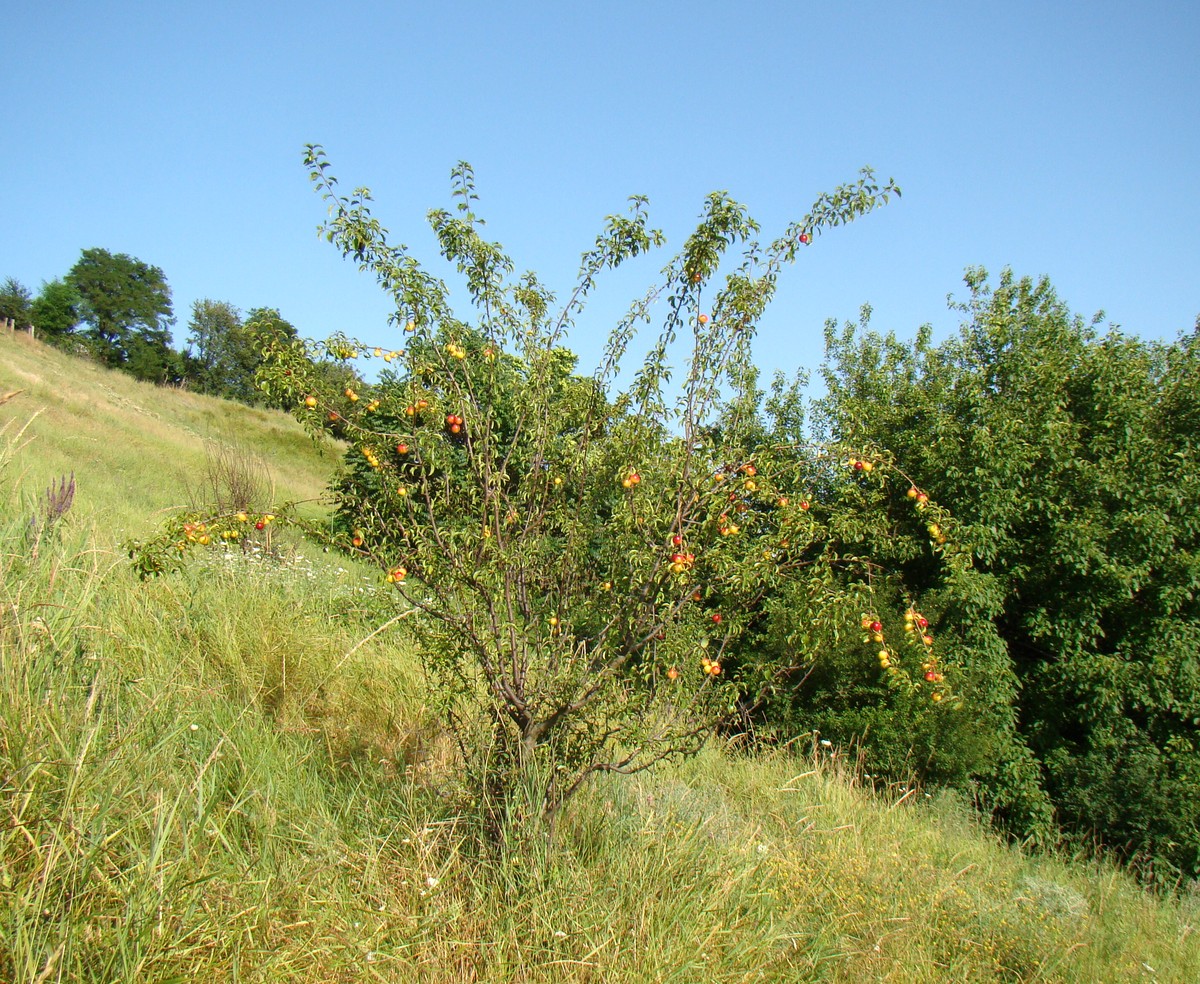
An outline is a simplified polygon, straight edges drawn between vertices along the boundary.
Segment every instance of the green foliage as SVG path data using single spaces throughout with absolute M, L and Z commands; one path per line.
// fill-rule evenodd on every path
M 1200 417 L 1200 335 L 1194 333 L 1170 345 L 1138 341 L 1111 330 L 1102 335 L 1067 310 L 1047 281 L 1015 280 L 1007 270 L 993 289 L 982 270 L 970 270 L 962 332 L 938 347 L 922 332 L 911 345 L 857 326 L 827 329 L 826 398 L 820 415 L 831 436 L 884 441 L 915 480 L 933 483 L 955 519 L 955 535 L 993 582 L 998 605 L 978 617 L 994 621 L 1021 686 L 1013 694 L 1024 740 L 1036 757 L 1041 780 L 1063 822 L 1128 857 L 1158 862 L 1193 875 L 1200 870 L 1200 790 L 1197 786 L 1200 660 L 1200 517 L 1195 508 L 1200 491 L 1195 465 Z
M 0 322 L 11 321 L 14 327 L 21 330 L 27 329 L 31 324 L 32 295 L 26 287 L 14 278 L 8 276 L 0 287 Z
M 348 547 L 378 562 L 399 594 L 425 616 L 414 623 L 479 805 L 502 826 L 512 792 L 536 777 L 541 814 L 551 818 L 586 778 L 599 772 L 633 772 L 698 747 L 713 728 L 812 662 L 815 648 L 754 649 L 762 602 L 780 584 L 792 584 L 825 614 L 850 606 L 857 622 L 872 563 L 866 550 L 841 545 L 885 538 L 875 513 L 911 507 L 873 464 L 842 467 L 840 450 L 773 445 L 761 435 L 750 346 L 757 321 L 774 293 L 778 270 L 821 231 L 870 211 L 898 190 L 865 171 L 857 182 L 818 198 L 809 214 L 767 245 L 743 207 L 723 194 L 709 195 L 697 227 L 655 285 L 610 332 L 601 365 L 591 377 L 575 376 L 575 358 L 561 346 L 567 327 L 579 317 L 599 274 L 663 243 L 648 225 L 645 199 L 634 197 L 627 217 L 610 217 L 562 306 L 532 273 L 513 278 L 515 266 L 502 249 L 482 236 L 472 170 L 463 163 L 452 172 L 456 209 L 429 213 L 443 255 L 466 281 L 474 317 L 463 321 L 452 309 L 448 289 L 400 245 L 390 244 L 363 188 L 343 197 L 320 149 L 311 147 L 305 161 L 331 209 L 322 233 L 392 295 L 405 349 L 376 354 L 389 363 L 377 386 L 330 392 L 311 371 L 320 349 L 294 342 L 271 347 L 261 381 L 316 428 L 336 424 L 352 442 L 346 478 L 336 490 Z M 663 325 L 627 390 L 611 392 L 628 346 L 657 300 L 666 301 Z M 928 703 L 950 693 L 940 673 L 923 680 L 917 654 L 890 668 L 894 683 Z M 828 517 L 800 502 L 817 483 L 831 492 Z M 687 336 L 691 355 L 678 382 L 670 369 L 676 343 Z M 796 399 L 777 387 L 768 408 L 780 419 L 796 407 Z M 355 358 L 361 346 L 338 337 L 322 346 L 333 357 Z M 718 271 L 734 246 L 743 256 L 723 278 Z M 928 562 L 937 568 L 953 552 L 942 551 Z
M 1111 866 L 1027 857 L 976 828 L 960 798 L 863 787 L 845 749 L 798 743 L 766 756 L 708 750 L 690 762 L 622 782 L 599 780 L 572 802 L 553 845 L 528 843 L 529 851 L 480 852 L 465 818 L 445 796 L 457 770 L 427 714 L 417 650 L 385 589 L 362 580 L 360 566 L 308 549 L 291 561 L 211 552 L 174 577 L 139 583 L 111 551 L 111 522 L 81 538 L 77 515 L 109 514 L 151 494 L 123 481 L 81 483 L 80 501 L 34 565 L 25 546 L 26 506 L 45 484 L 25 479 L 35 458 L 70 440 L 66 427 L 40 436 L 14 462 L 8 455 L 32 435 L 9 428 L 0 437 L 0 685 L 4 696 L 0 762 L 0 979 L 7 981 L 403 981 L 590 982 L 797 980 L 935 982 L 1200 980 L 1197 896 L 1152 896 Z M 146 400 L 166 419 L 180 406 L 212 403 L 189 393 L 155 391 L 84 364 L 79 374 Z M 241 406 L 222 406 L 274 461 L 295 453 L 297 443 Z M 21 340 L 8 340 L 0 371 L 25 358 L 64 359 Z M 188 450 L 186 436 L 158 458 Z
M 82 300 L 81 318 L 88 326 L 84 334 L 92 346 L 94 353 L 104 364 L 124 369 L 139 379 L 160 382 L 176 376 L 182 367 L 169 347 L 169 328 L 174 321 L 170 290 L 162 270 L 125 254 L 112 254 L 102 248 L 85 249 L 65 279 Z
M 82 299 L 73 285 L 60 278 L 43 283 L 40 293 L 32 303 L 31 319 L 38 332 L 49 341 L 59 343 L 73 333 L 81 319 Z
M 807 526 L 757 522 L 744 543 L 743 563 L 782 555 L 779 578 L 766 582 L 750 604 L 753 615 L 737 650 L 739 659 L 784 662 L 790 653 L 793 670 L 776 681 L 746 713 L 763 732 L 783 738 L 814 728 L 836 742 L 858 744 L 867 770 L 893 778 L 967 786 L 1029 757 L 1018 732 L 1014 704 L 1019 683 L 993 622 L 1001 604 L 994 579 L 977 568 L 961 542 L 954 513 L 933 500 L 898 463 L 898 456 L 869 440 L 858 439 L 859 452 L 844 460 L 821 458 L 814 445 L 786 444 L 786 436 L 802 431 L 797 381 L 791 384 L 776 378 L 770 397 L 756 396 L 767 413 L 751 415 L 752 400 L 729 406 L 728 434 L 738 428 L 758 442 L 753 459 L 773 476 L 793 475 L 780 486 L 798 489 Z M 1052 831 L 1049 803 L 1027 768 L 1018 768 L 1003 788 L 989 787 L 993 806 L 1019 818 L 1025 833 L 1045 839 Z
M 247 372 L 254 373 L 253 363 L 243 367 L 238 335 L 242 327 L 242 313 L 231 303 L 204 298 L 194 301 L 188 327 L 188 354 L 193 363 L 196 384 L 200 391 L 235 399 L 227 390 L 234 389 Z
M 296 329 L 273 308 L 254 308 L 244 318 L 239 310 L 228 302 L 204 299 L 195 301 L 188 327 L 189 358 L 191 362 L 189 374 L 200 391 L 251 405 L 264 402 L 264 395 L 256 386 L 255 375 L 261 363 L 261 348 L 277 339 L 287 340 L 296 338 Z

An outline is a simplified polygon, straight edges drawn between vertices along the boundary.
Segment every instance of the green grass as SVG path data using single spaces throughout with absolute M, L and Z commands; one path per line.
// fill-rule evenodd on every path
M 0 406 L 0 423 L 22 428 L 30 444 L 20 461 L 26 495 L 40 495 L 50 482 L 74 472 L 79 492 L 76 509 L 114 539 L 141 534 L 162 511 L 188 506 L 191 490 L 203 483 L 208 445 L 242 448 L 265 463 L 280 500 L 313 500 L 319 497 L 338 459 L 333 442 L 316 445 L 297 423 L 283 412 L 251 408 L 195 393 L 161 388 L 60 352 L 21 333 L 0 332 L 0 397 L 15 391 L 16 395 Z
M 75 436 L 45 425 L 66 413 L 47 390 L 36 442 L 15 452 L 11 422 L 0 444 L 0 978 L 17 982 L 313 981 L 677 982 L 818 981 L 1200 981 L 1200 895 L 1153 896 L 1111 866 L 1021 854 L 979 827 L 966 803 L 931 791 L 865 788 L 851 762 L 808 738 L 768 755 L 715 745 L 693 760 L 629 779 L 596 781 L 569 806 L 552 846 L 532 837 L 502 855 L 480 845 L 473 818 L 462 810 L 454 760 L 427 707 L 419 658 L 404 628 L 410 617 L 374 573 L 303 543 L 278 556 L 210 550 L 178 574 L 138 582 L 115 542 L 113 523 L 148 532 L 153 510 L 170 504 L 172 493 L 89 477 L 76 508 L 32 546 L 27 531 L 32 498 L 73 455 Z M 128 385 L 156 420 L 173 422 L 156 437 L 156 453 L 200 463 L 184 446 L 203 436 L 185 420 L 208 405 L 200 397 Z M 273 426 L 292 436 L 263 451 L 280 471 L 328 468 L 281 418 Z M 144 414 L 112 404 L 128 435 Z M 116 391 L 126 382 L 84 366 Z M 221 403 L 217 417 L 253 420 Z

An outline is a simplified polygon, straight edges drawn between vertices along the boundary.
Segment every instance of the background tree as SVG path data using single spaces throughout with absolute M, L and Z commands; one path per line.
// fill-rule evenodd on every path
M 246 367 L 242 365 L 241 334 L 243 325 L 241 312 L 229 302 L 201 299 L 193 302 L 191 317 L 188 324 L 187 351 L 191 361 L 189 369 L 197 389 L 203 392 L 237 400 L 238 384 L 245 375 Z
M 647 225 L 644 199 L 634 198 L 629 216 L 614 216 L 583 258 L 578 281 L 561 306 L 532 273 L 513 278 L 513 261 L 481 234 L 471 170 L 464 163 L 454 170 L 456 213 L 438 209 L 429 216 L 443 254 L 467 281 L 471 320 L 453 313 L 447 286 L 387 237 L 370 212 L 366 190 L 340 196 L 318 148 L 307 159 L 312 178 L 332 203 L 326 233 L 344 254 L 375 274 L 395 300 L 404 350 L 375 354 L 397 367 L 372 388 L 331 391 L 313 365 L 367 354 L 351 341 L 336 338 L 316 348 L 295 342 L 275 345 L 262 377 L 314 426 L 340 425 L 351 442 L 349 479 L 339 487 L 346 546 L 377 561 L 404 602 L 424 614 L 411 623 L 422 641 L 433 686 L 462 755 L 470 794 L 496 833 L 522 814 L 552 818 L 581 783 L 598 772 L 632 772 L 700 746 L 716 722 L 733 714 L 740 692 L 759 693 L 812 654 L 780 651 L 777 660 L 728 661 L 769 581 L 800 576 L 812 591 L 851 608 L 858 627 L 862 598 L 828 579 L 830 566 L 857 563 L 821 549 L 828 528 L 781 493 L 809 475 L 766 453 L 756 467 L 736 441 L 716 441 L 712 425 L 727 387 L 742 391 L 755 325 L 774 292 L 776 274 L 817 234 L 872 210 L 896 190 L 875 184 L 870 173 L 817 199 L 810 213 L 764 246 L 744 208 L 721 193 L 708 196 L 699 224 L 653 289 L 613 328 L 596 374 L 580 379 L 562 343 L 565 330 L 581 312 L 598 274 L 662 243 Z M 659 296 L 665 321 L 627 391 L 610 392 L 631 339 Z M 677 395 L 668 362 L 677 337 L 692 343 Z M 744 252 L 724 278 L 717 272 L 729 249 L 741 243 Z M 186 548 L 186 524 L 170 529 L 167 540 Z M 832 484 L 856 481 L 857 471 L 837 470 Z M 934 684 L 919 679 L 913 683 L 930 700 Z
M 88 326 L 85 333 L 97 357 L 107 365 L 123 368 L 139 378 L 162 382 L 178 370 L 178 359 L 170 350 L 170 327 L 174 322 L 170 290 L 162 270 L 125 254 L 113 254 L 102 248 L 86 249 L 65 278 L 83 300 L 82 319 Z
M 914 480 L 935 485 L 954 518 L 953 533 L 993 585 L 994 612 L 978 612 L 995 624 L 1021 686 L 1014 694 L 1023 740 L 1036 756 L 1042 784 L 1066 826 L 1127 856 L 1193 875 L 1200 873 L 1200 514 L 1195 505 L 1200 499 L 1200 333 L 1170 345 L 1139 341 L 1112 330 L 1103 334 L 1070 312 L 1047 281 L 1017 280 L 1007 270 L 993 289 L 983 270 L 969 270 L 961 333 L 938 347 L 923 330 L 913 344 L 869 331 L 865 323 L 827 331 L 826 396 L 819 414 L 830 436 L 886 442 Z
M 192 361 L 189 371 L 201 391 L 252 405 L 265 402 L 266 398 L 255 382 L 255 375 L 262 362 L 262 347 L 272 340 L 289 341 L 296 338 L 296 329 L 273 308 L 253 308 L 244 318 L 237 308 L 227 302 L 205 299 L 194 302 L 189 327 L 189 356 Z
M 71 337 L 79 323 L 82 300 L 74 287 L 64 280 L 56 279 L 43 283 L 41 290 L 32 303 L 31 318 L 38 332 L 48 341 L 59 345 Z
M 14 278 L 8 276 L 0 287 L 0 322 L 11 321 L 18 330 L 27 330 L 31 324 L 32 295 L 28 289 Z

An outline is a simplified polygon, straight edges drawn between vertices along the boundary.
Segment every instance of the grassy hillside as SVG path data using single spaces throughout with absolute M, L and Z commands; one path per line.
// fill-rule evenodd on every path
M 0 410 L 0 422 L 23 428 L 32 443 L 19 462 L 27 489 L 40 491 L 51 481 L 74 471 L 78 489 L 77 508 L 120 535 L 133 535 L 148 525 L 159 511 L 188 505 L 190 489 L 203 482 L 207 445 L 243 448 L 252 456 L 260 456 L 268 468 L 279 499 L 306 500 L 318 498 L 337 460 L 332 444 L 319 448 L 292 418 L 279 411 L 255 409 L 200 394 L 157 387 L 63 353 L 24 334 L 0 331 L 0 395 L 17 392 Z
M 977 827 L 966 804 L 932 791 L 868 787 L 847 754 L 807 736 L 768 756 L 717 745 L 695 760 L 632 779 L 596 782 L 571 806 L 554 845 L 523 843 L 501 856 L 482 847 L 459 794 L 454 760 L 426 705 L 419 660 L 404 628 L 410 617 L 374 573 L 305 545 L 281 558 L 212 550 L 179 574 L 139 583 L 114 545 L 116 527 L 143 533 L 154 511 L 182 501 L 204 467 L 204 439 L 235 439 L 267 457 L 283 497 L 317 494 L 331 465 L 286 418 L 183 393 L 154 390 L 10 336 L 0 336 L 0 388 L 26 391 L 0 408 L 8 425 L 0 450 L 0 981 L 38 981 L 748 982 L 1200 981 L 1200 896 L 1152 897 L 1109 866 L 1023 856 Z M 75 469 L 80 503 L 32 549 L 27 533 L 30 503 L 52 477 Z M 31 445 L 13 447 L 14 431 L 36 410 Z

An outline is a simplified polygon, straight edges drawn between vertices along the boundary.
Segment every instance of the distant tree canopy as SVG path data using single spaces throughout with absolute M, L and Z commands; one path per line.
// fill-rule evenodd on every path
M 67 275 L 66 282 L 77 291 L 82 301 L 82 320 L 87 326 L 84 333 L 97 357 L 107 365 L 124 368 L 136 377 L 153 381 L 165 381 L 181 370 L 180 358 L 170 348 L 170 327 L 174 322 L 170 289 L 162 270 L 125 254 L 113 254 L 102 248 L 86 249 Z
M 193 302 L 187 342 L 190 358 L 189 375 L 199 391 L 223 395 L 236 388 L 241 375 L 239 338 L 243 325 L 241 313 L 235 306 L 227 302 L 202 299 Z
M 266 399 L 255 384 L 255 375 L 262 361 L 261 349 L 265 341 L 273 339 L 290 340 L 296 338 L 296 329 L 273 308 L 254 308 L 244 317 L 238 308 L 228 302 L 203 299 L 194 302 L 189 326 L 189 376 L 200 391 L 249 404 L 262 403 Z
M 83 302 L 76 289 L 64 280 L 58 278 L 44 283 L 38 296 L 33 300 L 31 316 L 33 323 L 39 333 L 52 342 L 60 341 L 69 337 L 80 323 L 80 310 Z
M 0 287 L 0 321 L 12 321 L 17 329 L 27 329 L 31 323 L 32 298 L 28 289 L 14 278 L 8 277 Z
M 183 383 L 197 391 L 252 405 L 272 405 L 272 401 L 257 385 L 255 376 L 262 363 L 263 348 L 274 342 L 286 343 L 297 339 L 297 330 L 275 307 L 259 306 L 244 313 L 233 303 L 206 298 L 193 302 L 185 350 L 172 349 L 171 328 L 175 322 L 171 291 L 163 271 L 129 255 L 88 248 L 65 276 L 44 282 L 36 298 L 16 277 L 6 277 L 0 284 L 0 321 L 11 320 L 18 329 L 34 328 L 41 339 L 152 383 Z M 338 359 L 317 359 L 312 370 L 325 378 L 341 380 L 343 387 L 362 381 Z

